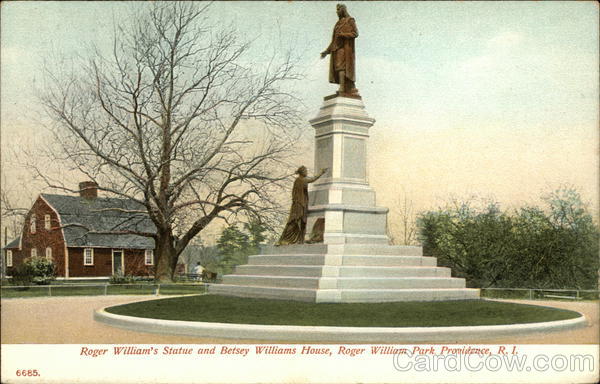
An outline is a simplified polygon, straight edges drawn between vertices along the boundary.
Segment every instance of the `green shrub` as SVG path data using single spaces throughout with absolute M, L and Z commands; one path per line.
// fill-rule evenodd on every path
M 16 267 L 13 273 L 12 284 L 15 285 L 25 286 L 33 284 L 42 285 L 46 285 L 55 279 L 55 268 L 53 263 L 43 258 L 28 258 L 21 264 Z
M 439 265 L 451 267 L 454 275 L 466 278 L 469 287 L 537 288 L 550 289 L 597 289 L 598 280 L 600 232 L 587 205 L 583 203 L 579 194 L 574 188 L 564 187 L 542 198 L 546 206 L 540 207 L 530 205 L 513 210 L 500 210 L 498 203 L 492 201 L 479 208 L 470 201 L 456 203 L 437 210 L 421 213 L 418 219 L 419 233 L 426 254 L 438 258 Z
M 12 275 L 11 284 L 17 286 L 27 286 L 31 285 L 32 281 L 32 274 L 31 269 L 25 262 L 16 266 L 13 271 Z
M 126 284 L 130 282 L 129 279 L 130 276 L 126 276 L 122 274 L 114 274 L 110 277 L 109 282 L 109 284 Z
M 109 280 L 109 284 L 129 284 L 145 282 L 149 282 L 153 281 L 153 278 L 149 277 L 129 275 L 117 274 L 113 274 Z

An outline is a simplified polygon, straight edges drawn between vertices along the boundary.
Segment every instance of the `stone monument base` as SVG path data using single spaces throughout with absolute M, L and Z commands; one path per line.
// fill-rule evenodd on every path
M 423 256 L 421 247 L 407 246 L 395 246 L 379 244 L 347 244 L 313 244 L 264 247 L 260 255 L 250 256 L 248 264 L 236 267 L 233 274 L 223 276 L 223 283 L 209 286 L 208 292 L 212 294 L 242 297 L 333 303 L 455 300 L 479 299 L 479 289 L 467 289 L 463 278 L 452 278 L 450 268 L 438 267 L 436 258 Z
M 376 121 L 368 115 L 361 98 L 337 94 L 326 97 L 316 117 L 309 121 L 315 130 L 315 170 L 326 169 L 325 174 L 311 185 L 308 192 L 310 202 L 307 213 L 307 229 L 310 241 L 322 244 L 311 244 L 264 247 L 260 255 L 250 256 L 248 264 L 236 267 L 234 273 L 223 277 L 223 284 L 210 285 L 208 293 L 244 297 L 295 300 L 314 302 L 373 302 L 459 300 L 479 298 L 479 289 L 466 289 L 465 279 L 451 277 L 450 268 L 438 267 L 436 258 L 423 256 L 422 247 L 402 246 L 390 246 L 387 234 L 387 208 L 377 206 L 375 192 L 368 183 L 367 164 L 367 143 L 370 128 Z

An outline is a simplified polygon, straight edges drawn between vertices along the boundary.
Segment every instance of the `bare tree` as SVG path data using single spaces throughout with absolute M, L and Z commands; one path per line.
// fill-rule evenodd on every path
M 155 239 L 157 260 L 156 275 L 158 280 L 171 280 L 179 256 L 192 239 L 214 220 L 232 215 L 259 215 L 264 218 L 277 210 L 275 197 L 289 175 L 289 160 L 300 133 L 299 103 L 287 84 L 300 79 L 291 54 L 274 54 L 254 63 L 248 55 L 250 45 L 241 41 L 234 31 L 219 29 L 208 24 L 207 5 L 189 2 L 157 2 L 150 5 L 147 12 L 137 15 L 130 24 L 117 27 L 111 54 L 103 54 L 97 49 L 70 72 L 47 72 L 46 83 L 41 100 L 53 122 L 52 128 L 61 149 L 53 158 L 65 160 L 100 186 L 107 193 L 137 201 L 156 226 L 156 233 L 138 233 Z M 61 187 L 48 179 L 48 185 Z
M 29 210 L 29 209 L 18 203 L 21 201 L 17 197 L 17 192 L 8 188 L 5 184 L 0 189 L 0 221 L 2 224 L 4 238 L 2 243 L 2 247 L 6 245 L 9 239 L 13 239 L 20 235 L 21 230 L 24 223 L 24 219 Z
M 406 192 L 403 187 L 403 196 L 399 196 L 396 201 L 396 206 L 393 211 L 393 221 L 390 223 L 393 228 L 393 233 L 398 233 L 398 237 L 390 235 L 393 243 L 398 243 L 402 245 L 414 245 L 416 241 L 417 230 L 416 227 L 416 218 L 413 206 L 413 203 Z

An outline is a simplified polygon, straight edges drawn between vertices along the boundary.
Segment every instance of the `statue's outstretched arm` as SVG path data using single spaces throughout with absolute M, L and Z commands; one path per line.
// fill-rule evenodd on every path
M 325 50 L 321 52 L 321 58 L 323 58 L 329 54 L 331 53 L 333 44 L 333 37 L 332 40 L 328 46 Z
M 306 182 L 309 183 L 311 183 L 319 179 L 327 170 L 327 168 L 323 168 L 318 175 L 315 176 L 311 178 L 306 178 Z

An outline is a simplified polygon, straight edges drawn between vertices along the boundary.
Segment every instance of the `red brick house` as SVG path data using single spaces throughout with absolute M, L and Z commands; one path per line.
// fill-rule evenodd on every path
M 143 276 L 154 276 L 154 240 L 150 237 L 143 236 L 134 233 L 155 233 L 155 227 L 142 206 L 135 201 L 117 198 L 105 198 L 97 196 L 97 185 L 91 181 L 79 184 L 80 196 L 49 194 L 40 194 L 25 218 L 25 224 L 20 237 L 5 246 L 5 259 L 6 273 L 10 276 L 15 267 L 30 257 L 44 257 L 54 262 L 57 278 L 106 278 L 116 274 Z

